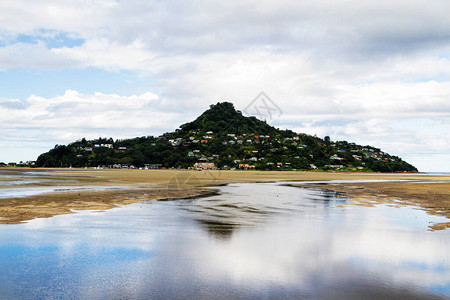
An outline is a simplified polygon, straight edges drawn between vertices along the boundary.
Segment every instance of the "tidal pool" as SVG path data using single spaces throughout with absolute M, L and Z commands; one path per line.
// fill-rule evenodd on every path
M 20 198 L 37 195 L 56 192 L 62 193 L 63 192 L 75 192 L 84 191 L 107 190 L 114 190 L 127 189 L 127 187 L 121 186 L 59 186 L 52 186 L 28 187 L 24 185 L 23 186 L 14 188 L 6 187 L 8 188 L 0 188 L 0 200 L 6 198 Z M 21 185 L 19 184 L 9 184 L 12 185 Z
M 0 225 L 0 299 L 70 298 L 85 299 L 252 299 L 442 299 L 450 297 L 450 235 L 448 230 L 431 232 L 426 229 L 431 223 L 445 221 L 443 217 L 432 216 L 411 207 L 395 208 L 383 205 L 373 207 L 341 206 L 347 199 L 329 192 L 293 187 L 277 183 L 233 184 L 220 187 L 221 195 L 187 200 L 155 201 L 124 206 L 103 212 L 81 212 L 44 219 L 37 219 L 20 225 Z

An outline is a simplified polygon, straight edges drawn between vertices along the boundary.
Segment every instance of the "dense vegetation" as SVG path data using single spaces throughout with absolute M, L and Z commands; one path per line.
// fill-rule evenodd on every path
M 158 137 L 149 136 L 123 140 L 117 140 L 102 138 L 91 140 L 82 139 L 68 145 L 57 145 L 48 152 L 39 156 L 36 165 L 43 167 L 144 167 L 152 164 L 167 168 L 191 168 L 197 162 L 212 162 L 219 168 L 252 168 L 270 170 L 309 170 L 313 169 L 326 170 L 398 172 L 403 171 L 418 171 L 415 167 L 397 157 L 384 153 L 380 149 L 369 146 L 361 146 L 343 141 L 332 142 L 328 137 L 324 139 L 304 134 L 298 134 L 288 130 L 280 130 L 254 117 L 246 117 L 230 103 L 224 102 L 213 105 L 195 120 L 182 125 L 174 132 L 164 134 Z

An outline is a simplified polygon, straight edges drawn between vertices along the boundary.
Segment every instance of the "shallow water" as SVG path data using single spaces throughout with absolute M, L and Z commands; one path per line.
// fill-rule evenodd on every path
M 23 185 L 19 187 L 9 188 L 11 187 L 4 188 L 0 188 L 0 199 L 11 198 L 19 198 L 37 195 L 48 193 L 59 192 L 57 193 L 66 192 L 92 191 L 95 190 L 112 190 L 127 189 L 127 187 L 121 186 L 53 186 L 31 187 L 27 187 Z M 10 184 L 13 185 L 21 185 L 19 184 Z
M 338 207 L 347 200 L 329 192 L 287 186 L 276 183 L 234 184 L 220 188 L 221 195 L 190 200 L 158 201 L 130 205 L 104 212 L 84 212 L 45 219 L 37 219 L 25 224 L 0 226 L 0 298 L 64 298 L 103 299 L 120 298 L 147 299 L 151 298 L 178 299 L 282 298 L 305 299 L 409 299 L 450 298 L 450 235 L 448 231 L 427 232 L 428 223 L 445 221 L 443 217 L 431 216 L 422 211 L 407 207 L 396 208 L 380 205 L 373 208 L 350 206 Z
M 0 178 L 0 186 L 8 186 L 13 185 L 11 186 L 18 185 L 25 185 L 41 183 L 46 182 L 50 182 L 52 181 L 44 180 L 19 180 L 21 181 L 15 180 L 1 180 Z
M 85 172 L 81 171 L 76 171 L 77 173 L 72 174 L 67 172 L 63 174 L 53 171 L 46 170 L 12 169 L 0 170 L 0 200 L 6 198 L 19 198 L 55 192 L 73 192 L 91 190 L 100 190 L 123 189 L 128 188 L 124 186 L 89 185 L 83 184 L 79 186 L 75 185 L 72 186 L 67 184 L 80 183 L 76 180 L 59 179 L 55 176 L 62 175 L 66 176 L 75 175 L 79 176 Z

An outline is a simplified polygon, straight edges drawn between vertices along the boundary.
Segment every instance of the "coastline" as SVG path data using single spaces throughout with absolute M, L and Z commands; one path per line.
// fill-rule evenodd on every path
M 276 181 L 293 182 L 293 185 L 310 188 L 327 189 L 343 193 L 350 198 L 349 204 L 371 206 L 381 203 L 392 205 L 414 205 L 432 214 L 445 216 L 450 219 L 450 176 L 413 173 L 404 174 L 364 173 L 336 173 L 289 171 L 228 171 L 218 170 L 204 171 L 182 170 L 114 170 L 70 169 L 30 169 L 25 171 L 38 172 L 42 182 L 11 186 L 7 185 L 0 186 L 0 190 L 13 187 L 17 188 L 59 186 L 83 187 L 102 186 L 111 187 L 110 189 L 98 190 L 93 189 L 46 193 L 26 197 L 4 198 L 0 199 L 0 224 L 16 224 L 36 218 L 46 218 L 56 215 L 73 213 L 73 210 L 106 210 L 117 206 L 148 201 L 206 196 L 217 193 L 217 189 L 205 188 L 231 183 L 271 182 Z M 352 182 L 319 184 L 314 184 L 309 181 L 329 181 L 332 180 L 347 180 Z M 450 222 L 430 226 L 432 230 L 446 229 L 450 227 Z M 11 180 L 0 176 L 0 181 Z M 375 182 L 360 182 L 360 181 L 378 180 Z M 303 184 L 294 184 L 294 182 L 306 182 Z M 25 176 L 16 180 L 26 180 Z

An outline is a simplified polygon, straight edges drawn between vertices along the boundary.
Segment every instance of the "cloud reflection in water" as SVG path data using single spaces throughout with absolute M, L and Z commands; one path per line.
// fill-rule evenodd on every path
M 0 278 L 0 289 L 6 297 L 34 296 L 92 298 L 256 298 L 385 298 L 430 298 L 434 295 L 446 297 L 450 295 L 449 243 L 450 235 L 446 231 L 426 232 L 428 222 L 442 219 L 408 207 L 396 208 L 381 206 L 374 208 L 347 206 L 343 208 L 332 208 L 346 200 L 318 191 L 266 183 L 262 184 L 237 184 L 221 187 L 222 194 L 213 197 L 165 202 L 154 202 L 130 205 L 100 213 L 87 212 L 32 221 L 26 224 L 0 227 L 0 260 L 2 267 Z

